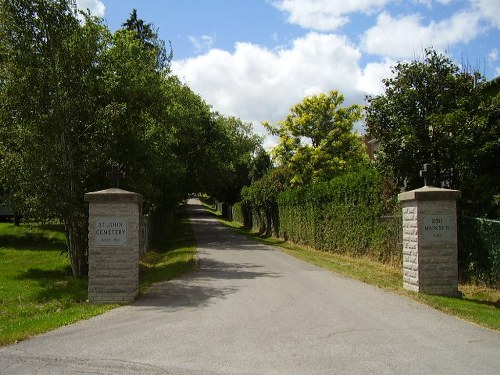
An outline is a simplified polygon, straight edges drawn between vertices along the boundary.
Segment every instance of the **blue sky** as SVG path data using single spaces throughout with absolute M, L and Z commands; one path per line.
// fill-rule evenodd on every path
M 382 93 L 382 79 L 390 76 L 390 68 L 398 62 L 421 57 L 424 48 L 431 46 L 437 50 L 447 54 L 459 65 L 463 64 L 480 71 L 489 79 L 500 75 L 500 0 L 158 0 L 77 0 L 78 5 L 106 19 L 111 30 L 116 30 L 128 17 L 133 8 L 137 9 L 139 17 L 157 26 L 161 39 L 172 42 L 174 57 L 172 71 L 218 111 L 225 115 L 238 117 L 254 124 L 255 132 L 264 134 L 261 121 L 276 122 L 285 117 L 292 105 L 301 101 L 306 96 L 335 89 L 344 94 L 347 104 L 365 104 L 364 96 Z

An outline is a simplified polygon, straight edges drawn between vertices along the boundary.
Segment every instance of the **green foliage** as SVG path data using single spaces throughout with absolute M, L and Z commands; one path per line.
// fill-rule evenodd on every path
M 500 78 L 496 79 L 485 83 L 480 88 L 481 102 L 474 120 L 476 131 L 473 139 L 475 143 L 470 142 L 463 150 L 463 158 L 470 161 L 469 166 L 471 171 L 468 179 L 464 180 L 460 187 L 463 196 L 462 207 L 468 215 L 483 216 L 500 219 L 500 160 L 498 156 L 500 152 Z
M 252 125 L 248 123 L 244 123 L 237 118 L 218 115 L 215 119 L 216 128 L 218 132 L 216 140 L 210 147 L 212 152 L 212 163 L 214 163 L 211 169 L 210 183 L 215 190 L 203 189 L 213 197 L 228 204 L 233 204 L 240 199 L 240 192 L 242 188 L 250 183 L 250 171 L 252 167 L 253 156 L 260 146 L 262 140 L 259 136 L 252 134 Z M 218 175 L 218 179 L 213 178 Z M 213 172 L 218 173 L 214 176 Z
M 290 168 L 292 175 L 290 183 L 295 186 L 304 185 L 311 182 L 326 181 L 347 171 L 355 170 L 366 162 L 367 157 L 358 135 L 352 132 L 354 123 L 361 120 L 361 107 L 357 105 L 342 107 L 345 98 L 336 91 L 332 91 L 328 94 L 321 94 L 304 98 L 302 102 L 292 107 L 290 115 L 283 121 L 274 126 L 264 123 L 267 129 L 274 135 L 279 136 L 279 144 L 272 150 L 278 164 Z
M 232 220 L 243 225 L 243 227 L 248 228 L 253 228 L 252 212 L 251 208 L 248 203 L 240 202 L 236 202 L 232 207 Z
M 436 181 L 438 185 L 442 182 L 454 187 L 461 171 L 449 162 L 459 157 L 462 147 L 457 147 L 467 139 L 467 131 L 471 129 L 471 110 L 477 107 L 478 99 L 475 88 L 479 76 L 460 73 L 459 69 L 450 59 L 431 50 L 426 50 L 425 60 L 399 63 L 393 69 L 394 78 L 384 80 L 386 91 L 382 95 L 368 98 L 369 105 L 366 109 L 366 122 L 369 132 L 380 141 L 383 152 L 379 156 L 379 162 L 383 168 L 393 172 L 401 184 L 406 178 L 408 188 L 420 187 L 419 170 L 425 162 L 433 164 L 436 174 Z
M 25 215 L 40 219 L 56 217 L 64 221 L 68 236 L 68 247 L 74 274 L 81 275 L 86 272 L 85 249 L 86 234 L 85 209 L 82 199 L 86 186 L 95 184 L 99 163 L 105 155 L 107 134 L 102 115 L 100 99 L 102 69 L 96 63 L 96 59 L 106 47 L 109 35 L 99 20 L 86 16 L 83 23 L 78 20 L 75 4 L 64 1 L 45 1 L 9 0 L 0 3 L 0 47 L 2 59 L 0 98 L 2 102 L 0 109 L 0 134 L 3 158 L 0 165 L 2 183 L 8 192 L 11 206 Z
M 254 156 L 251 161 L 249 175 L 250 182 L 254 182 L 262 178 L 273 166 L 272 161 L 270 155 L 266 152 L 262 146 L 256 148 L 257 149 Z
M 182 108 L 187 105 L 171 97 L 172 92 L 179 93 L 181 84 L 177 80 L 169 78 L 166 71 L 157 69 L 157 51 L 146 47 L 133 31 L 123 29 L 117 31 L 112 37 L 112 43 L 101 57 L 101 65 L 104 71 L 103 95 L 107 119 L 108 134 L 113 135 L 107 137 L 106 161 L 104 167 L 110 164 L 119 164 L 124 166 L 127 176 L 122 186 L 127 189 L 138 192 L 144 196 L 147 210 L 155 206 L 173 205 L 182 195 L 182 185 L 178 180 L 185 172 L 185 167 L 174 151 L 177 140 L 175 136 L 182 124 L 171 119 L 168 112 L 173 104 Z M 101 170 L 101 177 L 105 172 Z
M 237 200 L 241 187 L 248 182 L 251 158 L 261 140 L 252 134 L 250 125 L 212 112 L 208 104 L 170 73 L 164 45 L 151 25 L 138 18 L 134 11 L 122 28 L 111 34 L 102 20 L 78 13 L 74 0 L 5 0 L 0 3 L 0 184 L 11 207 L 28 218 L 43 220 L 56 218 L 65 223 L 67 246 L 74 275 L 83 276 L 87 273 L 87 207 L 82 199 L 85 192 L 104 189 L 110 185 L 104 174 L 111 165 L 121 165 L 127 176 L 121 187 L 144 195 L 146 212 L 167 211 L 191 192 L 205 191 L 231 203 Z
M 250 186 L 242 188 L 242 199 L 244 204 L 252 214 L 251 218 L 253 227 L 258 227 L 259 231 L 268 235 L 279 235 L 279 221 L 277 200 L 279 193 L 285 190 L 289 180 L 289 174 L 287 169 L 279 167 L 269 170 L 261 179 L 254 181 Z
M 137 10 L 133 9 L 129 18 L 121 25 L 127 30 L 132 31 L 137 39 L 148 49 L 156 51 L 157 56 L 158 68 L 161 70 L 167 68 L 172 58 L 172 50 L 168 57 L 167 57 L 164 44 L 165 43 L 158 38 L 158 33 L 153 30 L 153 25 L 149 23 L 145 23 L 142 19 L 138 18 Z
M 87 278 L 73 278 L 68 258 L 61 252 L 65 245 L 65 237 L 62 226 L 43 226 L 22 224 L 18 227 L 8 224 L 0 223 L 0 346 L 12 343 L 46 331 L 103 313 L 117 305 L 97 305 L 87 303 Z M 155 248 L 143 255 L 140 262 L 140 289 L 143 293 L 152 283 L 167 280 L 193 270 L 195 266 L 196 254 L 195 240 L 188 218 L 181 213 L 173 222 L 167 238 L 165 230 L 162 238 Z
M 461 217 L 459 220 L 459 272 L 463 281 L 470 281 L 487 285 L 499 289 L 500 287 L 500 221 L 473 218 L 469 217 Z
M 470 201 L 469 208 L 470 214 L 494 216 L 493 196 L 500 193 L 500 162 L 498 156 L 500 151 L 499 96 L 498 84 L 485 83 L 479 72 L 464 72 L 448 58 L 432 50 L 426 50 L 424 60 L 400 63 L 393 68 L 394 77 L 384 80 L 386 89 L 384 94 L 368 98 L 368 105 L 366 109 L 366 123 L 369 133 L 380 141 L 381 151 L 378 155 L 377 162 L 384 174 L 394 176 L 399 187 L 405 186 L 408 190 L 423 186 L 419 171 L 424 163 L 431 163 L 435 172 L 433 185 L 463 190 L 464 203 Z
M 349 173 L 334 179 L 326 183 L 320 183 L 298 188 L 290 189 L 280 194 L 278 199 L 280 226 L 280 231 L 284 237 L 296 243 L 305 244 L 319 250 L 331 252 L 344 253 L 355 256 L 367 255 L 386 262 L 397 262 L 400 257 L 396 238 L 396 243 L 387 243 L 383 238 L 389 238 L 390 231 L 395 232 L 393 224 L 381 221 L 382 216 L 392 213 L 393 207 L 393 200 L 384 201 L 383 197 L 387 195 L 388 187 L 385 180 L 374 169 L 365 169 L 358 172 Z

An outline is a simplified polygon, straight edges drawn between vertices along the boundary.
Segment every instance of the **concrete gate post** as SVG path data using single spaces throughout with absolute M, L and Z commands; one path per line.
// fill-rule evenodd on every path
M 455 296 L 459 295 L 458 288 L 457 218 L 456 201 L 460 196 L 460 191 L 425 186 L 422 188 L 398 194 L 398 200 L 402 202 L 403 218 L 403 288 L 410 290 L 430 294 Z
M 139 256 L 140 224 L 141 206 L 144 199 L 141 195 L 116 188 L 112 188 L 107 190 L 85 193 L 85 201 L 89 202 L 89 269 L 88 298 L 90 302 L 101 303 L 123 303 L 132 302 L 138 294 L 139 268 Z

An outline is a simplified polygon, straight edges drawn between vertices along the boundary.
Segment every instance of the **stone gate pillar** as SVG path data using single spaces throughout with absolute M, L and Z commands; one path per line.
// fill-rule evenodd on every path
M 101 303 L 125 303 L 133 301 L 138 293 L 139 267 L 139 242 L 140 230 L 139 226 L 143 197 L 139 194 L 115 188 L 85 194 L 85 201 L 89 202 L 89 269 L 88 298 L 90 302 Z
M 403 218 L 403 288 L 410 290 L 429 294 L 459 296 L 458 289 L 457 223 L 456 201 L 460 196 L 460 191 L 424 186 L 426 187 L 398 194 L 398 200 L 402 202 Z

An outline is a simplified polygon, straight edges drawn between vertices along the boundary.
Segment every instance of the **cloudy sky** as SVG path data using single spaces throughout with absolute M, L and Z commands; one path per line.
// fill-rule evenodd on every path
M 174 53 L 173 72 L 206 100 L 214 109 L 227 116 L 235 116 L 254 124 L 255 132 L 265 134 L 261 121 L 275 122 L 284 118 L 292 105 L 301 101 L 303 97 L 317 93 L 337 90 L 344 94 L 347 104 L 365 104 L 365 96 L 382 93 L 382 79 L 390 76 L 390 67 L 401 61 L 421 58 L 424 49 L 430 46 L 448 55 L 459 65 L 480 71 L 489 79 L 500 75 L 500 0 L 157 0 L 76 0 L 80 8 L 89 8 L 94 14 L 105 18 L 111 30 L 116 30 L 127 18 L 133 8 L 137 9 L 139 17 L 155 25 L 162 40 L 171 41 Z

